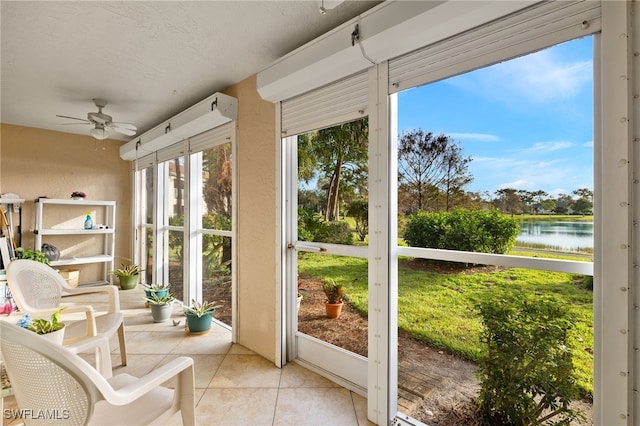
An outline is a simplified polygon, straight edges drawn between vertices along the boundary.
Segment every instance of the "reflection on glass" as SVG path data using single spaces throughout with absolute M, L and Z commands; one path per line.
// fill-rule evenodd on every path
M 232 204 L 232 173 L 231 150 L 231 142 L 202 152 L 203 157 L 202 176 L 203 184 L 202 199 L 204 200 L 205 208 L 202 225 L 204 229 L 231 230 Z
M 201 226 L 203 230 L 202 237 L 202 252 L 203 300 L 209 301 L 221 306 L 216 309 L 214 317 L 231 327 L 232 301 L 232 278 L 231 274 L 232 266 L 232 238 L 227 236 L 218 235 L 213 231 L 232 231 L 232 161 L 231 157 L 232 147 L 230 142 L 204 151 L 200 153 L 202 160 L 202 173 L 201 171 L 203 209 Z
M 298 331 L 366 357 L 368 353 L 368 321 L 367 317 L 368 307 L 367 259 L 311 253 L 298 253 L 298 291 L 302 298 L 298 312 Z M 323 284 L 330 281 L 343 285 L 344 295 L 342 313 L 338 319 L 328 319 L 325 304 L 327 298 L 323 290 Z
M 141 171 L 142 191 L 141 203 L 144 210 L 143 218 L 144 224 L 153 224 L 153 207 L 154 203 L 153 182 L 153 178 L 152 167 L 147 167 Z
M 232 289 L 231 282 L 231 264 L 232 242 L 231 238 L 208 234 L 203 234 L 203 300 L 209 301 L 219 305 L 215 312 L 214 317 L 228 325 L 231 326 L 232 301 L 231 293 Z
M 143 258 L 141 263 L 146 266 L 144 266 L 145 282 L 146 284 L 153 283 L 153 250 L 154 246 L 153 235 L 153 226 L 142 226 L 142 233 L 143 233 L 141 241 L 144 241 L 144 244 L 142 254 Z
M 184 173 L 184 157 L 180 157 L 168 162 L 168 186 L 167 190 L 168 208 L 169 225 L 176 226 L 184 226 L 184 182 L 185 178 Z
M 184 235 L 183 231 L 169 231 L 169 245 L 168 249 L 169 265 L 169 282 L 171 285 L 171 290 L 178 300 L 184 301 L 183 276 L 184 264 L 183 260 L 184 240 Z

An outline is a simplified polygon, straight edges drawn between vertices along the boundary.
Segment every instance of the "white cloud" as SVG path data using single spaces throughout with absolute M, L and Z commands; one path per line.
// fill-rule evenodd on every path
M 489 97 L 508 100 L 518 99 L 521 103 L 529 101 L 540 104 L 575 97 L 584 89 L 590 87 L 592 80 L 592 61 L 585 60 L 579 61 L 566 61 L 551 49 L 538 52 L 478 70 L 473 73 L 450 79 L 451 83 L 476 92 L 480 91 Z
M 545 142 L 539 142 L 535 143 L 530 147 L 524 150 L 525 153 L 541 153 L 552 152 L 567 149 L 573 147 L 574 143 L 566 141 L 549 141 Z
M 568 194 L 568 191 L 566 189 L 562 188 L 557 188 L 546 192 L 551 196 L 556 197 L 557 197 L 564 194 L 564 195 Z
M 480 133 L 461 133 L 444 133 L 454 139 L 459 140 L 475 141 L 488 142 L 493 142 L 502 140 L 497 135 Z
M 594 144 L 593 140 L 586 142 L 581 146 L 588 148 L 593 148 Z
M 531 182 L 524 180 L 520 179 L 515 181 L 506 183 L 498 184 L 498 188 L 501 189 L 509 188 L 518 189 L 523 189 L 531 187 Z

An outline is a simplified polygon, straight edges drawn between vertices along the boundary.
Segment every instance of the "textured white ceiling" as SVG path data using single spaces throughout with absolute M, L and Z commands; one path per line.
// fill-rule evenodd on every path
M 86 1 L 60 2 L 1 0 L 0 57 L 1 61 L 0 88 L 0 119 L 4 123 L 86 134 L 90 125 L 62 125 L 71 121 L 56 117 L 56 114 L 85 118 L 88 111 L 96 111 L 91 98 L 103 98 L 109 102 L 104 111 L 116 121 L 134 123 L 141 133 L 214 93 L 255 74 L 278 58 L 379 3 L 370 1 L 348 1 L 339 4 L 324 15 L 319 14 L 320 1 L 185 1 L 113 2 Z M 113 132 L 114 139 L 130 139 Z

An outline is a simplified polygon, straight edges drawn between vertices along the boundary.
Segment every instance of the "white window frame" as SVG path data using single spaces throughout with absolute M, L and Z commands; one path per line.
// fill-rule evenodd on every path
M 146 242 L 143 238 L 145 232 L 153 232 L 153 265 L 152 278 L 153 282 L 169 282 L 168 260 L 168 245 L 169 231 L 183 231 L 183 260 L 184 264 L 183 277 L 183 303 L 189 303 L 193 298 L 202 302 L 202 235 L 207 234 L 224 236 L 232 238 L 232 264 L 237 265 L 237 165 L 236 122 L 230 122 L 188 139 L 186 139 L 144 158 L 140 162 L 136 159 L 133 169 L 134 179 L 134 216 L 136 234 L 134 251 L 136 261 L 145 259 Z M 202 229 L 202 214 L 203 210 L 201 172 L 203 151 L 227 142 L 231 143 L 232 173 L 232 220 L 231 231 Z M 184 226 L 172 226 L 165 222 L 174 213 L 170 211 L 168 187 L 169 171 L 168 162 L 179 157 L 184 157 Z M 144 223 L 142 203 L 139 193 L 142 184 L 140 171 L 150 166 L 153 177 L 153 224 Z M 237 324 L 237 268 L 232 266 L 232 324 Z M 237 342 L 237 327 L 232 327 L 232 341 Z
M 640 101 L 632 96 L 640 90 L 637 56 L 632 55 L 640 49 L 639 23 L 640 9 L 637 1 L 589 1 L 592 5 L 600 6 L 600 15 L 590 20 L 578 20 L 563 29 L 562 36 L 545 33 L 535 41 L 528 42 L 526 53 L 520 46 L 509 55 L 510 46 L 474 59 L 474 68 L 480 68 L 505 59 L 534 51 L 580 36 L 581 31 L 600 24 L 600 32 L 594 35 L 594 213 L 594 265 L 536 260 L 527 263 L 509 256 L 473 255 L 478 263 L 499 264 L 594 274 L 594 424 L 617 426 L 636 424 L 640 421 L 640 401 L 635 389 L 640 389 L 640 343 L 639 316 L 640 297 L 638 272 L 640 260 L 637 247 L 640 243 L 639 231 L 635 224 L 640 223 L 640 213 L 636 203 L 640 198 L 637 181 L 640 176 L 640 155 L 637 141 L 640 130 Z M 396 416 L 397 362 L 394 353 L 397 343 L 394 320 L 396 313 L 397 269 L 395 258 L 403 252 L 421 256 L 424 252 L 396 248 L 393 239 L 397 234 L 394 207 L 395 178 L 389 171 L 395 168 L 394 160 L 390 154 L 396 142 L 388 130 L 394 128 L 389 111 L 396 101 L 391 94 L 410 83 L 389 81 L 389 64 L 381 60 L 371 67 L 369 92 L 370 156 L 370 180 L 378 180 L 377 187 L 370 187 L 370 229 L 370 284 L 369 307 L 369 353 L 368 418 L 379 424 L 388 424 Z M 447 70 L 435 77 L 431 75 L 433 81 L 471 70 L 453 62 Z M 428 256 L 449 260 L 469 259 L 469 255 L 428 251 Z M 518 25 L 526 31 L 537 28 L 529 19 Z M 285 162 L 286 156 L 281 149 L 278 158 Z M 473 39 L 476 28 L 466 34 Z M 571 2 L 556 2 L 561 8 Z M 631 31 L 633 21 L 636 31 Z M 413 81 L 414 85 L 425 83 Z

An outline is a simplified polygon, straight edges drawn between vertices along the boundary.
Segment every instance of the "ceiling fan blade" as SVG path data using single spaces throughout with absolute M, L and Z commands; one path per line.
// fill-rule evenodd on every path
M 91 123 L 91 121 L 81 118 L 74 117 L 62 115 L 56 115 L 57 117 L 76 120 L 82 121 L 87 123 Z
M 117 129 L 125 129 L 133 131 L 137 131 L 137 127 L 134 124 L 122 122 L 112 122 L 113 127 Z
M 62 125 L 91 125 L 94 123 L 88 122 L 75 122 L 71 123 L 59 123 Z
M 132 130 L 130 129 L 113 126 L 112 129 L 117 132 L 128 136 L 132 136 L 136 134 L 136 130 Z

